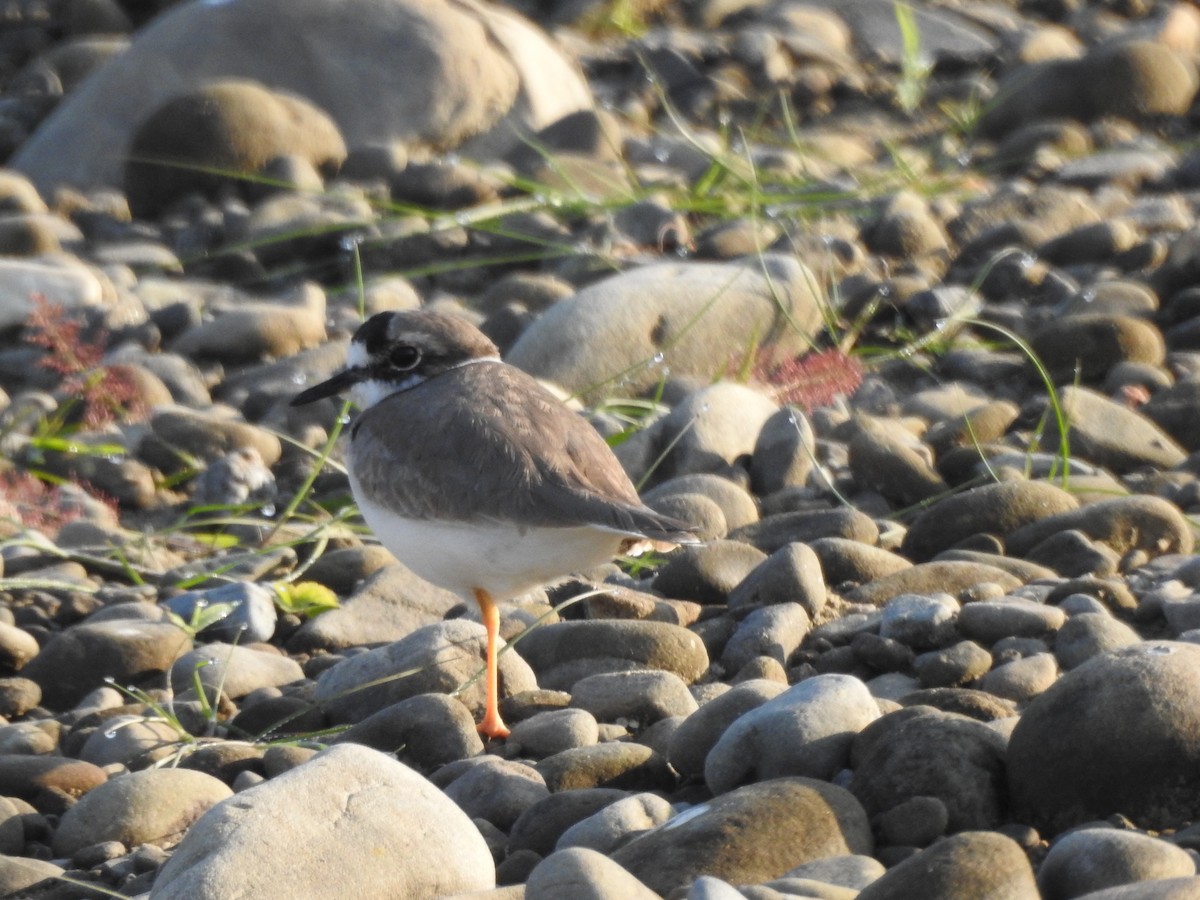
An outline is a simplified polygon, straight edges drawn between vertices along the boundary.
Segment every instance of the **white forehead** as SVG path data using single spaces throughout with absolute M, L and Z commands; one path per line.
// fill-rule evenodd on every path
M 351 369 L 365 366 L 368 361 L 368 355 L 365 345 L 357 341 L 352 341 L 349 345 L 346 355 L 346 367 Z

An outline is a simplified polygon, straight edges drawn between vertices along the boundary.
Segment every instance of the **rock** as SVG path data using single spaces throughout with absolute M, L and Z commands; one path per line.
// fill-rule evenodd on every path
M 542 625 L 523 633 L 519 646 L 521 655 L 535 671 L 541 686 L 554 689 L 567 689 L 581 678 L 591 674 L 649 669 L 659 669 L 674 673 L 690 684 L 708 670 L 708 657 L 703 643 L 697 635 L 685 628 L 663 622 L 616 620 L 594 620 L 579 622 L 561 622 Z
M 158 874 L 151 896 L 156 900 L 214 900 L 239 893 L 249 897 L 284 893 L 315 897 L 345 896 L 346 890 L 358 896 L 433 896 L 493 888 L 494 866 L 483 838 L 464 813 L 421 776 L 379 752 L 347 743 L 329 749 L 301 765 L 219 804 L 194 825 Z M 340 860 L 341 873 L 334 885 L 327 878 L 329 853 Z M 308 811 L 302 817 L 294 814 L 300 807 Z M 296 847 L 306 847 L 308 852 L 296 855 Z
M 30 679 L 21 677 L 0 677 L 0 716 L 10 719 L 24 716 L 27 712 L 41 703 L 42 695 L 40 687 Z
M 819 300 L 814 291 L 815 281 L 807 268 L 792 258 L 769 254 L 735 263 L 663 263 L 645 266 L 605 279 L 556 304 L 529 327 L 510 351 L 508 362 L 580 394 L 587 402 L 610 394 L 609 380 L 623 372 L 621 391 L 637 393 L 658 381 L 658 353 L 674 375 L 712 376 L 712 362 L 744 351 L 751 341 L 779 330 L 786 336 L 778 346 L 783 354 L 805 350 L 804 341 L 820 323 Z M 785 315 L 790 327 L 780 328 Z
M 965 636 L 986 646 L 990 646 L 1005 637 L 1024 637 L 1041 638 L 1054 635 L 1067 619 L 1064 612 L 1056 607 L 1017 598 L 1003 598 L 995 601 L 981 601 L 965 604 L 959 613 L 957 621 L 958 630 Z
M 668 758 L 674 768 L 686 777 L 703 774 L 706 759 L 711 749 L 734 721 L 787 690 L 787 685 L 761 679 L 754 679 L 735 685 L 728 691 L 707 702 L 684 720 L 673 736 L 668 751 Z
M 191 650 L 192 641 L 184 632 L 172 625 L 152 622 L 106 621 L 77 624 L 55 635 L 40 652 L 23 670 L 24 675 L 40 685 L 45 705 L 52 709 L 66 710 L 109 679 L 123 685 L 135 684 L 167 671 L 176 660 Z
M 1113 367 L 1122 362 L 1142 362 L 1158 366 L 1165 359 L 1165 346 L 1162 335 L 1155 327 L 1146 321 L 1129 316 L 1089 314 L 1057 318 L 1044 323 L 1030 339 L 1030 345 L 1056 381 L 1070 380 L 1078 369 L 1081 377 L 1089 381 L 1103 378 Z
M 902 594 L 922 594 L 936 591 L 955 592 L 965 590 L 982 583 L 994 583 L 1007 592 L 1021 585 L 1019 579 L 1005 571 L 986 564 L 952 561 L 933 561 L 919 564 L 882 577 L 852 590 L 845 597 L 852 602 L 883 606 L 890 600 Z
M 631 724 L 636 728 L 645 727 L 667 717 L 688 715 L 697 709 L 697 703 L 688 690 L 687 684 L 675 673 L 663 671 L 635 671 L 597 674 L 580 679 L 571 688 L 571 706 L 590 712 L 599 722 Z
M 721 663 L 727 671 L 739 671 L 753 660 L 760 657 L 772 658 L 782 666 L 786 665 L 799 646 L 811 627 L 811 619 L 799 603 L 782 603 L 760 608 L 752 612 L 740 623 L 722 651 Z
M 898 422 L 861 416 L 855 422 L 855 432 L 848 443 L 850 469 L 857 484 L 879 492 L 897 507 L 921 503 L 948 491 L 948 486 L 934 467 L 932 451 Z
M 1014 730 L 1008 747 L 1008 780 L 1015 816 L 1048 834 L 1118 812 L 1142 826 L 1156 830 L 1176 827 L 1190 817 L 1200 785 L 1191 762 L 1200 752 L 1200 723 L 1197 719 L 1195 697 L 1200 688 L 1200 646 L 1166 641 L 1150 641 L 1100 655 L 1064 675 L 1049 689 L 1031 701 Z M 1105 696 L 1105 703 L 1098 709 L 1080 698 Z M 1069 758 L 1064 756 L 1064 747 L 1072 747 Z
M 985 692 L 1020 703 L 1024 703 L 1048 689 L 1058 677 L 1058 664 L 1053 654 L 1037 653 L 1030 656 L 997 666 L 980 679 L 979 687 Z
M 252 79 L 301 97 L 322 108 L 338 126 L 348 146 L 397 141 L 413 146 L 458 147 L 474 157 L 493 157 L 521 141 L 519 137 L 592 105 L 588 91 L 577 72 L 534 27 L 514 13 L 492 8 L 356 0 L 350 8 L 334 10 L 319 2 L 293 3 L 255 2 L 174 9 L 139 31 L 137 43 L 70 94 L 10 163 L 46 191 L 63 182 L 81 187 L 119 184 L 122 165 L 139 122 L 171 97 L 187 94 L 216 79 Z M 245 34 L 269 38 L 246 43 Z
M 763 552 L 741 541 L 721 540 L 698 545 L 685 545 L 675 552 L 655 576 L 653 584 L 654 589 L 669 597 L 711 604 L 721 603 L 767 558 Z
M 674 787 L 674 776 L 664 758 L 647 746 L 631 742 L 610 742 L 566 750 L 541 760 L 536 767 L 545 780 L 546 786 L 553 792 L 603 787 L 639 791 L 668 790 Z
M 336 722 L 357 722 L 386 707 L 418 694 L 456 692 L 460 700 L 476 712 L 482 712 L 484 685 L 481 678 L 459 693 L 482 669 L 485 635 L 482 625 L 464 620 L 452 620 L 420 628 L 401 640 L 346 659 L 321 673 L 317 683 L 315 698 Z M 536 688 L 536 682 L 528 665 L 513 650 L 504 650 L 499 657 L 502 696 Z
M 731 610 L 762 604 L 797 604 L 810 617 L 817 617 L 825 607 L 827 597 L 821 562 L 817 553 L 805 543 L 792 542 L 777 550 L 742 579 L 728 596 Z
M 521 851 L 536 853 L 540 857 L 548 856 L 554 849 L 562 834 L 576 823 L 584 820 L 611 804 L 630 795 L 625 791 L 609 788 L 585 788 L 553 794 L 533 805 L 520 816 L 511 829 L 508 848 L 509 854 Z
M 714 501 L 720 507 L 729 530 L 736 529 L 759 520 L 759 512 L 755 499 L 746 489 L 726 478 L 710 473 L 688 474 L 663 481 L 643 494 L 643 501 L 652 506 L 661 499 L 681 494 L 700 494 Z
M 764 423 L 756 439 L 750 464 L 751 485 L 756 495 L 765 496 L 789 486 L 804 486 L 816 464 L 815 436 L 811 424 L 797 407 L 787 406 L 777 411 Z
M 575 847 L 554 852 L 535 867 L 526 883 L 524 897 L 528 900 L 555 900 L 567 896 L 598 900 L 654 900 L 658 895 L 607 856 L 589 848 Z
M 237 582 L 202 591 L 189 591 L 173 596 L 164 602 L 163 606 L 189 624 L 204 616 L 214 614 L 224 605 L 229 611 L 200 631 L 198 635 L 213 640 L 236 641 L 248 643 L 269 641 L 274 633 L 278 616 L 275 608 L 276 594 L 271 587 L 251 582 Z
M 960 604 L 947 594 L 937 594 L 926 596 L 915 594 L 902 594 L 888 600 L 879 621 L 879 636 L 918 650 L 932 649 L 944 646 L 957 637 L 956 621 L 960 613 Z
M 171 472 L 177 465 L 177 450 L 210 462 L 215 461 L 238 449 L 253 447 L 268 467 L 278 462 L 282 454 L 282 447 L 278 437 L 265 430 L 229 415 L 222 415 L 216 412 L 199 412 L 180 406 L 155 411 L 149 423 L 154 443 L 148 444 L 149 437 L 144 439 L 138 453 L 146 462 Z
M 850 788 L 871 816 L 878 815 L 916 796 L 935 797 L 947 808 L 949 832 L 994 828 L 1002 823 L 1002 800 L 1000 789 L 1004 771 L 1004 739 L 993 728 L 964 716 L 918 707 L 910 707 L 886 715 L 859 733 L 853 746 L 853 775 Z
M 321 110 L 303 98 L 273 90 L 254 80 L 231 79 L 208 82 L 191 91 L 181 92 L 147 113 L 131 136 L 123 183 L 132 213 L 139 218 L 154 218 L 174 201 L 194 191 L 215 198 L 223 186 L 238 183 L 237 175 L 255 176 L 273 159 L 287 154 L 299 157 L 320 171 L 335 172 L 346 156 L 346 149 L 335 123 Z
M 1067 492 L 1049 483 L 1036 481 L 1006 481 L 979 487 L 942 499 L 920 514 L 906 532 L 900 550 L 904 555 L 917 560 L 928 560 L 966 538 L 978 534 L 992 534 L 1003 538 L 1020 528 L 1055 514 L 1075 510 L 1080 503 Z
M 204 321 L 186 330 L 171 345 L 172 352 L 194 358 L 215 360 L 225 363 L 244 363 L 289 356 L 322 343 L 326 338 L 325 323 L 326 299 L 323 291 L 314 284 L 306 283 L 289 294 L 271 301 L 252 301 L 221 309 L 211 321 Z M 264 461 L 273 458 L 264 453 Z
M 760 782 L 791 775 L 797 775 L 828 780 L 848 765 L 850 748 L 855 735 L 879 716 L 879 707 L 862 681 L 847 675 L 830 674 L 815 676 L 799 683 L 733 721 L 719 738 L 707 757 L 704 768 L 705 780 L 714 794 L 721 794 L 749 781 Z
M 997 87 L 998 102 L 980 120 L 981 133 L 996 136 L 1038 119 L 1069 118 L 1087 122 L 1110 115 L 1138 118 L 1180 114 L 1188 108 L 1198 85 L 1195 66 L 1167 47 L 1148 40 L 1116 41 L 1097 48 L 1081 59 L 1055 60 L 1031 64 L 1014 70 Z
M 294 652 L 310 652 L 320 649 L 332 651 L 383 641 L 402 639 L 419 628 L 441 622 L 448 612 L 462 602 L 457 595 L 429 584 L 398 563 L 393 563 L 373 572 L 336 608 L 309 619 L 287 640 L 288 649 Z
M 60 883 L 59 878 L 66 872 L 63 868 L 52 863 L 28 857 L 0 855 L 0 895 L 14 897 L 39 893 L 54 890 Z
M 231 795 L 231 789 L 209 774 L 183 769 L 150 769 L 131 773 L 112 779 L 90 791 L 64 814 L 53 840 L 54 852 L 60 856 L 70 856 L 85 847 L 107 840 L 117 840 L 130 848 L 146 842 L 169 847 L 208 809 Z
M 1187 453 L 1170 437 L 1145 416 L 1087 388 L 1068 386 L 1059 390 L 1059 403 L 1069 423 L 1067 438 L 1072 455 L 1082 458 L 1120 474 L 1145 466 L 1169 468 L 1183 461 Z M 1052 452 L 1058 449 L 1060 439 L 1055 428 L 1047 428 L 1045 448 Z
M 440 694 L 419 694 L 385 708 L 353 725 L 334 739 L 334 743 L 349 742 L 396 754 L 397 758 L 419 771 L 429 772 L 449 763 L 479 755 L 484 748 L 470 710 L 455 698 Z
M 434 777 L 434 783 L 473 820 L 483 819 L 506 833 L 526 810 L 549 795 L 547 787 L 534 767 L 519 762 L 503 760 L 490 756 L 481 756 L 476 758 L 453 763 L 440 769 Z
M 950 646 L 918 655 L 913 662 L 913 670 L 923 688 L 950 687 L 967 684 L 975 681 L 987 673 L 992 664 L 991 654 L 984 648 L 972 641 L 960 641 Z
M 11 672 L 21 671 L 30 660 L 38 654 L 39 648 L 37 640 L 31 635 L 23 630 L 5 622 L 0 622 L 0 670 Z
M 1167 841 L 1144 834 L 1111 828 L 1084 828 L 1067 834 L 1054 842 L 1038 870 L 1037 881 L 1044 900 L 1067 900 L 1122 885 L 1176 878 L 1195 877 L 1196 863 L 1185 851 Z
M 694 807 L 667 827 L 655 829 L 616 850 L 610 857 L 662 896 L 704 874 L 735 883 L 755 884 L 776 877 L 811 860 L 851 853 L 870 854 L 873 844 L 867 817 L 849 792 L 828 783 L 794 776 L 746 786 Z
M 78 797 L 106 782 L 107 776 L 104 770 L 89 763 L 60 757 L 19 755 L 0 755 L 0 794 L 34 802 L 42 792 Z
M 573 847 L 585 847 L 603 853 L 609 853 L 638 835 L 665 823 L 676 814 L 670 803 L 655 794 L 641 793 L 619 800 L 568 828 L 559 839 L 555 849 L 561 850 Z
M 180 689 L 192 686 L 196 677 L 211 699 L 219 691 L 236 700 L 260 688 L 278 687 L 303 680 L 303 671 L 296 661 L 281 654 L 239 645 L 211 642 L 180 657 L 171 667 L 171 683 Z
M 175 753 L 184 737 L 176 728 L 167 722 L 139 716 L 112 716 L 89 736 L 77 753 L 80 760 L 102 767 L 118 763 L 130 769 L 142 769 Z
M 7 331 L 25 325 L 34 310 L 33 296 L 41 296 L 49 298 L 73 315 L 82 309 L 107 307 L 113 289 L 110 283 L 96 271 L 69 258 L 50 258 L 31 260 L 7 258 L 0 260 L 0 330 Z
M 818 538 L 833 537 L 854 540 L 873 546 L 879 542 L 879 528 L 870 517 L 850 507 L 830 510 L 783 512 L 771 515 L 757 522 L 731 531 L 730 538 L 750 543 L 767 553 L 772 553 L 793 542 L 810 543 Z
M 954 835 L 899 863 L 859 893 L 860 900 L 897 900 L 918 896 L 932 900 L 953 900 L 964 897 L 1003 898 L 1010 900 L 1040 900 L 1032 869 L 1024 852 L 1015 841 L 998 833 L 972 831 Z
M 589 746 L 598 742 L 599 730 L 595 716 L 583 709 L 562 709 L 540 712 L 513 725 L 507 744 L 519 746 L 524 755 L 535 758 L 544 758 L 572 748 Z
M 1008 551 L 1021 557 L 1043 541 L 1061 531 L 1076 529 L 1096 540 L 1101 541 L 1120 554 L 1133 550 L 1142 550 L 1154 557 L 1167 553 L 1190 553 L 1194 545 L 1194 538 L 1178 508 L 1162 498 L 1138 495 L 1098 501 L 1073 510 L 1052 515 L 1018 529 L 1008 536 Z
M 812 540 L 807 545 L 817 556 L 824 579 L 830 586 L 865 583 L 911 567 L 912 563 L 903 557 L 878 547 L 870 546 L 859 541 L 836 537 L 825 537 Z

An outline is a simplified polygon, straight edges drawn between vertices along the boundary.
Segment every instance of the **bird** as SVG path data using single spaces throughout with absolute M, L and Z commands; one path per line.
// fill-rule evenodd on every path
M 345 460 L 352 494 L 364 519 L 382 545 L 419 577 L 478 603 L 486 633 L 486 703 L 478 731 L 489 739 L 508 737 L 509 731 L 500 714 L 497 648 L 500 619 L 497 605 L 568 574 L 579 573 L 616 557 L 698 543 L 693 527 L 644 506 L 631 480 L 599 432 L 527 372 L 502 361 L 497 346 L 464 317 L 439 311 L 419 309 L 376 313 L 358 326 L 347 349 L 345 366 L 324 381 L 299 392 L 290 402 L 296 406 L 348 392 L 359 410 L 349 424 Z

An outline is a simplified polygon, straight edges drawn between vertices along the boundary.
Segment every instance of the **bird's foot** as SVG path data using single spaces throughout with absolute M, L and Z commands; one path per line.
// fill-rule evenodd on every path
M 510 730 L 504 723 L 500 717 L 499 713 L 494 711 L 489 711 L 477 726 L 477 731 L 489 739 L 506 738 L 510 735 Z

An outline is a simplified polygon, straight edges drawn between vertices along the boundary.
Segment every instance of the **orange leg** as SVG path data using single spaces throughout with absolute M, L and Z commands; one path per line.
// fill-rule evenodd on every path
M 489 594 L 481 589 L 475 589 L 474 594 L 481 611 L 484 625 L 487 633 L 486 644 L 486 700 L 485 715 L 477 727 L 479 732 L 489 738 L 507 737 L 511 733 L 502 720 L 498 709 L 499 697 L 499 680 L 497 650 L 500 620 L 498 608 Z

